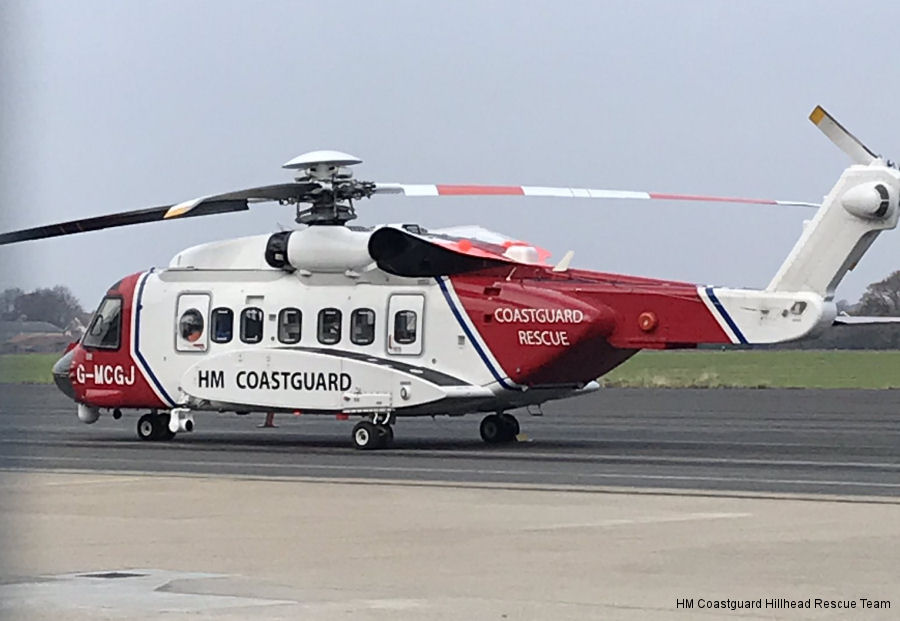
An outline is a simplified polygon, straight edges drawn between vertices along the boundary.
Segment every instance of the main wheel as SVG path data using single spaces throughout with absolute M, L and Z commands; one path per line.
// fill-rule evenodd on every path
M 508 432 L 507 427 L 501 417 L 495 414 L 492 414 L 485 417 L 482 421 L 480 427 L 480 434 L 483 440 L 489 444 L 503 443 Z
M 155 440 L 170 441 L 176 436 L 176 432 L 171 431 L 169 427 L 169 415 L 163 414 L 158 416 L 159 430 L 155 439 Z
M 140 439 L 146 441 L 156 440 L 162 428 L 162 425 L 158 415 L 151 414 L 145 414 L 140 417 L 137 424 L 137 434 Z
M 377 425 L 376 427 L 380 435 L 381 447 L 385 447 L 390 445 L 393 441 L 394 437 L 394 433 L 391 424 L 383 424 L 381 425 Z
M 504 413 L 499 416 L 507 427 L 508 431 L 508 440 L 513 440 L 520 434 L 520 426 L 516 417 L 508 413 Z
M 354 426 L 352 436 L 355 448 L 362 450 L 370 450 L 378 448 L 382 445 L 383 432 L 380 431 L 377 426 L 369 421 L 361 421 Z

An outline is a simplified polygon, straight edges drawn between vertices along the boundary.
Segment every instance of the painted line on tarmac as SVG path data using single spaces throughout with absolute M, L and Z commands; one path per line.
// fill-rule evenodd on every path
M 836 468 L 894 470 L 900 471 L 900 462 L 823 461 L 819 460 L 778 460 L 766 459 L 668 456 L 604 453 L 541 452 L 532 450 L 520 451 L 499 450 L 487 448 L 480 450 L 452 449 L 411 449 L 395 448 L 390 450 L 389 456 L 406 457 L 411 456 L 469 458 L 541 459 L 551 461 L 584 462 L 598 462 L 621 461 L 637 463 L 669 463 L 685 465 L 704 465 L 708 464 L 791 467 Z M 0 444 L 32 444 L 78 448 L 98 448 L 95 441 L 68 441 L 57 443 L 38 440 L 0 440 Z M 204 451 L 219 450 L 205 445 L 182 444 L 148 445 L 144 450 L 164 450 L 168 449 Z M 230 443 L 228 447 L 239 448 L 248 444 Z M 701 443 L 705 446 L 715 446 L 715 443 Z M 770 444 L 760 444 L 760 446 L 777 446 Z M 648 443 L 635 441 L 638 445 Z M 734 446 L 735 443 L 722 443 Z M 118 445 L 114 448 L 127 448 Z
M 28 488 L 36 487 L 77 486 L 102 485 L 106 486 L 112 483 L 126 483 L 143 482 L 146 478 L 140 474 L 130 473 L 126 475 L 121 470 L 111 471 L 101 471 L 82 470 L 81 473 L 99 472 L 100 477 L 91 479 L 81 479 L 77 481 L 71 481 L 61 482 L 57 481 L 27 480 Z M 0 476 L 0 488 L 13 488 L 23 486 L 27 483 L 7 481 Z M 12 470 L 9 471 L 25 472 L 37 475 L 45 475 L 55 471 L 48 469 Z M 6 470 L 0 467 L 0 471 Z
M 252 462 L 240 462 L 171 460 L 165 463 L 169 466 L 234 468 L 252 468 L 286 470 L 300 470 L 346 472 L 350 471 L 388 473 L 449 475 L 528 476 L 580 479 L 610 479 L 723 483 L 802 485 L 833 487 L 864 487 L 886 489 L 900 489 L 900 483 L 804 479 L 791 479 L 681 475 L 663 475 L 620 473 L 564 473 L 518 469 L 512 470 L 461 468 L 410 468 L 394 466 L 368 466 L 311 464 L 307 465 Z M 15 458 L 21 461 L 54 462 L 99 462 L 125 464 L 123 471 L 128 471 L 127 466 L 133 465 L 133 461 L 124 459 L 96 457 L 83 458 L 77 457 L 22 456 Z M 161 469 L 158 474 L 166 474 Z
M 661 524 L 710 520 L 733 519 L 752 517 L 752 513 L 717 512 L 719 513 L 690 513 L 682 515 L 658 516 L 650 516 L 639 518 L 627 518 L 602 520 L 594 522 L 576 523 L 563 523 L 521 528 L 522 531 L 548 531 L 574 529 L 605 528 L 609 527 L 635 525 Z
M 234 481 L 271 483 L 296 483 L 322 485 L 373 486 L 386 486 L 408 488 L 431 487 L 473 490 L 497 490 L 519 492 L 533 492 L 652 496 L 753 500 L 795 501 L 823 503 L 889 505 L 900 505 L 900 498 L 842 493 L 765 491 L 720 489 L 655 487 L 606 484 L 541 483 L 481 481 L 459 481 L 435 479 L 367 478 L 347 476 L 325 476 L 286 474 L 268 474 L 212 473 L 129 469 L 128 473 L 141 477 L 190 479 L 199 481 L 222 479 Z M 36 468 L 0 466 L 0 481 L 4 472 L 12 475 L 49 474 L 69 476 L 93 475 L 113 478 L 123 475 L 123 470 L 95 468 L 59 467 Z
M 450 452 L 453 456 L 474 457 L 537 458 L 562 461 L 588 461 L 593 462 L 614 461 L 674 463 L 692 465 L 714 464 L 784 466 L 890 469 L 900 470 L 900 462 L 839 462 L 807 460 L 777 460 L 700 457 L 682 457 L 626 454 L 593 454 L 571 453 L 522 452 L 500 451 L 495 450 L 475 451 L 456 450 L 448 451 L 425 449 L 421 450 L 391 449 L 390 456 L 446 456 Z

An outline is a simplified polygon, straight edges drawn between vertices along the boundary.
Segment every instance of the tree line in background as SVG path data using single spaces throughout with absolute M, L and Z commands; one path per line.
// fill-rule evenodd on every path
M 63 329 L 76 318 L 85 323 L 87 315 L 78 300 L 68 288 L 61 284 L 51 288 L 40 288 L 28 293 L 18 288 L 10 288 L 0 292 L 0 320 L 9 321 L 23 320 L 48 322 Z M 873 325 L 837 328 L 819 337 L 795 343 L 791 343 L 775 346 L 779 348 L 824 349 L 900 349 L 900 325 Z M 838 310 L 851 315 L 866 316 L 900 316 L 900 269 L 881 281 L 870 284 L 858 302 L 851 305 L 845 299 L 838 302 Z
M 796 342 L 773 346 L 779 349 L 900 349 L 900 324 L 886 325 L 838 326 L 820 336 Z M 845 299 L 837 303 L 838 311 L 855 316 L 900 316 L 900 269 L 881 281 L 870 284 L 857 303 L 851 305 Z
M 41 321 L 50 323 L 60 328 L 64 328 L 77 318 L 84 322 L 85 311 L 76 297 L 68 288 L 61 284 L 51 288 L 39 288 L 27 293 L 20 288 L 11 288 L 4 290 L 0 294 L 0 320 L 7 321 Z
M 845 301 L 838 302 L 839 310 L 844 310 L 849 314 L 863 316 L 900 316 L 900 270 L 893 273 L 883 280 L 869 285 L 866 291 L 856 305 L 848 306 Z

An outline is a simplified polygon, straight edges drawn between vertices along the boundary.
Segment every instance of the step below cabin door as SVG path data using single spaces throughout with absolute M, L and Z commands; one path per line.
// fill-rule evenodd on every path
M 423 349 L 424 327 L 424 294 L 395 294 L 390 297 L 387 322 L 387 354 L 413 356 L 421 354 Z

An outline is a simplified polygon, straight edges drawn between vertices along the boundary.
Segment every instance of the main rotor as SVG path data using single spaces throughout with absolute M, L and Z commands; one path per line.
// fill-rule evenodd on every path
M 295 182 L 310 189 L 295 196 L 280 200 L 281 204 L 296 204 L 296 223 L 309 225 L 342 225 L 357 217 L 352 201 L 370 197 L 377 190 L 374 182 L 360 181 L 353 179 L 352 166 L 363 162 L 358 158 L 340 151 L 320 150 L 302 154 L 285 163 L 282 168 L 298 171 Z M 300 207 L 309 204 L 306 208 Z
M 222 214 L 249 210 L 252 204 L 271 202 L 296 206 L 296 223 L 312 226 L 340 226 L 356 218 L 355 201 L 381 194 L 416 197 L 465 196 L 513 196 L 562 199 L 654 200 L 796 206 L 818 208 L 820 204 L 801 201 L 691 194 L 678 194 L 632 190 L 514 185 L 464 185 L 387 183 L 355 180 L 351 167 L 361 163 L 360 158 L 338 151 L 320 150 L 302 154 L 283 164 L 283 168 L 297 172 L 294 181 L 198 197 L 173 205 L 165 205 L 78 219 L 4 233 L 0 233 L 0 245 L 157 221 Z M 859 165 L 891 165 L 866 147 L 821 108 L 817 107 L 810 116 L 810 120 Z

